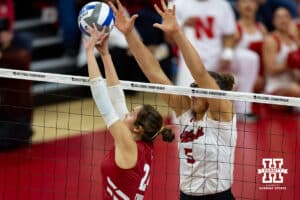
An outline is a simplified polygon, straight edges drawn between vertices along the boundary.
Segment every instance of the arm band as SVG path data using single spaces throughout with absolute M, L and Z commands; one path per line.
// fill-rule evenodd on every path
M 222 59 L 227 60 L 232 60 L 234 55 L 234 50 L 231 48 L 225 48 L 223 51 L 222 55 L 221 56 Z
M 105 122 L 108 128 L 117 121 L 119 120 L 119 118 L 116 113 L 111 102 L 107 91 L 106 84 L 103 78 L 99 77 L 91 80 L 90 81 L 90 85 L 93 98 L 98 108 L 98 109 L 102 115 Z
M 128 113 L 128 109 L 126 104 L 126 100 L 125 97 L 124 92 L 120 85 L 113 85 L 115 86 L 111 86 L 107 87 L 108 93 L 109 96 L 115 110 L 119 118 L 122 120 L 124 119 L 126 114 Z

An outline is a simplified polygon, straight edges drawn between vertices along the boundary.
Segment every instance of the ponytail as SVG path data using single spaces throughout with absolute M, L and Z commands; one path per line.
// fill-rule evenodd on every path
M 172 142 L 175 138 L 175 136 L 172 129 L 167 127 L 162 127 L 162 128 L 159 132 L 160 135 L 161 133 L 163 141 L 168 142 Z

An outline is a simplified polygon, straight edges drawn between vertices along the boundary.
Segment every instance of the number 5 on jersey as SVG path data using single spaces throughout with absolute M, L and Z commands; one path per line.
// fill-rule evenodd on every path
M 187 158 L 187 162 L 190 164 L 194 164 L 195 162 L 195 161 L 192 154 L 192 149 L 190 148 L 184 148 L 184 151 Z

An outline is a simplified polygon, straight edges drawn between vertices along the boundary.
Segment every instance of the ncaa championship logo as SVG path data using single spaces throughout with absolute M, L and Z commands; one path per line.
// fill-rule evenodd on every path
M 268 158 L 264 158 L 266 159 L 262 159 L 262 163 L 263 167 L 262 169 L 258 169 L 258 174 L 263 174 L 262 179 L 262 183 L 267 184 L 281 184 L 285 181 L 284 180 L 283 174 L 288 174 L 288 169 L 284 169 L 283 166 L 283 159 L 281 158 L 274 158 L 276 159 Z M 274 189 L 273 187 L 272 189 Z

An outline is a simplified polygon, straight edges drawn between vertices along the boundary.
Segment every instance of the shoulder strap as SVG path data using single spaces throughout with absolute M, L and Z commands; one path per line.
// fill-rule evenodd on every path
M 242 37 L 243 33 L 242 28 L 239 22 L 237 22 L 236 27 L 239 35 L 238 40 L 240 41 Z

